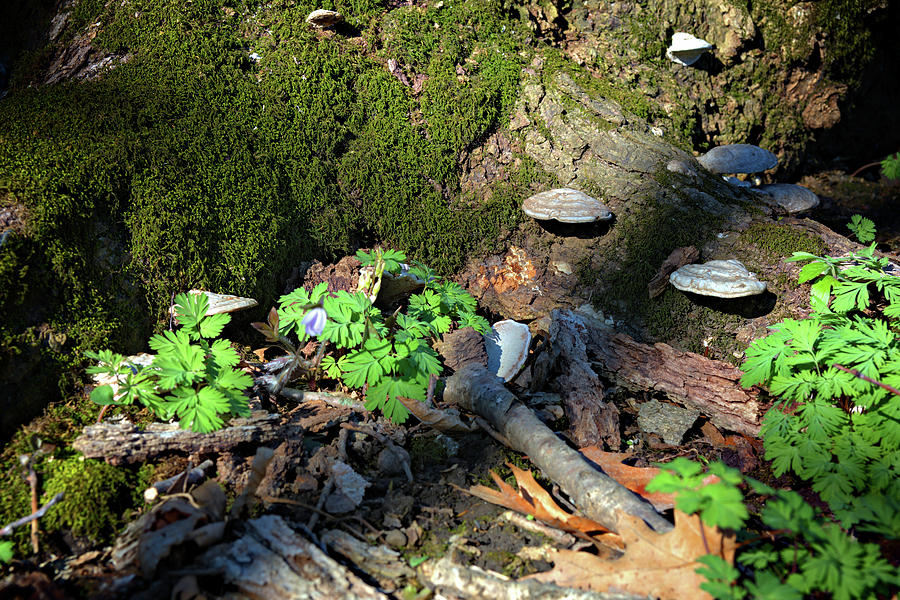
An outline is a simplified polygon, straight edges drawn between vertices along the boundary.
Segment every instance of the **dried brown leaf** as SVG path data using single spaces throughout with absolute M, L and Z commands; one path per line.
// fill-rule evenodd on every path
M 641 519 L 624 513 L 620 517 L 620 531 L 625 544 L 625 555 L 615 560 L 606 560 L 593 554 L 563 550 L 553 552 L 549 557 L 554 563 L 554 569 L 529 577 L 545 582 L 550 582 L 562 586 L 601 592 L 616 590 L 668 600 L 696 599 L 704 600 L 712 597 L 698 587 L 706 579 L 694 572 L 700 565 L 695 559 L 710 553 L 716 553 L 732 564 L 736 547 L 734 535 L 727 536 L 717 529 L 703 526 L 699 518 L 675 511 L 675 529 L 661 535 L 648 528 Z
M 480 485 L 473 486 L 467 492 L 484 500 L 533 517 L 544 523 L 562 530 L 603 544 L 615 548 L 622 548 L 621 538 L 593 520 L 566 512 L 553 499 L 549 493 L 540 486 L 531 473 L 509 464 L 519 487 L 519 492 L 500 478 L 495 472 L 491 471 L 491 475 L 500 490 L 496 490 Z

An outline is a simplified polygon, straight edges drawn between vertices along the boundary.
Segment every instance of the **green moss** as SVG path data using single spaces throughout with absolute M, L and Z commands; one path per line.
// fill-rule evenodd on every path
M 764 258 L 771 262 L 790 256 L 795 252 L 805 252 L 820 255 L 826 251 L 827 246 L 819 237 L 807 232 L 775 223 L 755 223 L 741 234 L 741 243 L 751 245 L 766 254 Z
M 35 469 L 40 478 L 43 493 L 39 503 L 43 505 L 59 492 L 65 493 L 64 500 L 50 509 L 40 522 L 42 536 L 53 536 L 67 531 L 94 544 L 108 544 L 116 532 L 123 524 L 123 513 L 140 502 L 139 493 L 147 486 L 153 467 L 144 467 L 137 471 L 111 466 L 102 461 L 86 460 L 80 457 L 52 458 L 43 456 L 36 460 Z M 0 478 L 3 492 L 0 496 L 0 521 L 6 523 L 31 513 L 29 486 L 21 475 L 21 470 L 15 457 L 6 451 Z M 28 526 L 16 530 L 13 537 L 19 552 L 26 555 L 30 553 Z M 22 448 L 30 454 L 31 448 Z
M 45 463 L 46 467 L 43 504 L 61 491 L 65 494 L 64 501 L 42 519 L 42 526 L 49 532 L 67 529 L 77 536 L 85 537 L 94 542 L 107 541 L 123 523 L 121 518 L 124 508 L 131 504 L 133 490 L 137 484 L 130 472 L 108 465 L 104 462 L 76 457 L 64 460 Z
M 132 57 L 95 81 L 15 90 L 0 106 L 0 193 L 9 193 L 28 208 L 32 239 L 2 257 L 0 278 L 20 283 L 0 293 L 0 311 L 11 334 L 37 324 L 32 315 L 12 310 L 26 289 L 54 290 L 43 298 L 47 322 L 70 337 L 75 362 L 83 349 L 109 346 L 127 352 L 141 351 L 152 328 L 160 328 L 173 293 L 197 287 L 255 297 L 264 308 L 274 302 L 290 269 L 306 259 L 332 260 L 368 244 L 387 243 L 447 274 L 522 218 L 516 202 L 536 174 L 529 166 L 492 186 L 491 200 L 450 206 L 448 199 L 459 195 L 460 157 L 505 123 L 516 96 L 524 43 L 522 26 L 506 18 L 493 0 L 480 0 L 424 10 L 414 6 L 387 10 L 381 2 L 334 2 L 363 36 L 322 34 L 303 23 L 314 3 L 215 0 L 133 0 L 126 5 L 85 0 L 76 5 L 77 19 L 102 22 L 94 44 Z M 418 95 L 384 67 L 388 58 L 396 58 L 410 77 L 426 76 Z M 247 57 L 251 48 L 263 57 L 257 64 Z M 19 63 L 14 74 L 36 68 Z

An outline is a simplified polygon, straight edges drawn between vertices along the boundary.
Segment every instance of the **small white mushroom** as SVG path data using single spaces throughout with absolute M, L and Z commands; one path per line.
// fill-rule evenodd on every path
M 255 307 L 259 304 L 255 299 L 239 297 L 234 295 L 218 294 L 202 290 L 193 289 L 188 292 L 190 294 L 205 294 L 209 302 L 209 307 L 205 314 L 208 316 L 216 314 L 235 312 L 242 309 Z M 170 313 L 175 315 L 175 306 L 170 306 Z
M 701 56 L 713 47 L 709 42 L 684 32 L 675 32 L 672 37 L 672 41 L 666 53 L 667 58 L 678 64 L 685 66 L 689 66 L 696 62 Z
M 490 333 L 484 336 L 485 346 L 488 357 L 488 370 L 508 382 L 515 376 L 524 364 L 529 352 L 531 340 L 531 334 L 527 325 L 511 320 L 504 320 L 494 324 Z
M 713 260 L 703 264 L 692 264 L 683 266 L 670 275 L 670 283 L 679 290 L 712 297 L 733 298 L 759 294 L 766 290 L 766 283 L 759 281 L 753 273 L 749 272 L 742 263 L 734 259 L 727 260 Z
M 774 202 L 783 208 L 789 213 L 797 213 L 812 209 L 819 205 L 819 199 L 817 195 L 805 187 L 793 184 L 777 183 L 779 184 L 767 184 L 759 187 L 759 191 L 771 197 Z
M 310 13 L 306 19 L 306 22 L 314 27 L 321 29 L 331 27 L 343 21 L 343 16 L 339 13 L 335 11 L 322 9 L 317 9 Z
M 713 173 L 723 174 L 730 173 L 759 173 L 775 167 L 778 163 L 777 157 L 769 151 L 750 144 L 734 144 L 716 147 L 698 158 L 699 163 Z
M 690 177 L 692 179 L 696 179 L 698 173 L 696 169 L 689 161 L 681 159 L 672 159 L 666 164 L 666 169 L 671 172 L 676 173 Z
M 586 223 L 601 220 L 608 220 L 612 218 L 612 213 L 606 205 L 583 192 L 569 188 L 556 188 L 536 194 L 526 199 L 523 203 L 523 211 L 530 217 L 541 220 L 555 220 L 566 223 Z

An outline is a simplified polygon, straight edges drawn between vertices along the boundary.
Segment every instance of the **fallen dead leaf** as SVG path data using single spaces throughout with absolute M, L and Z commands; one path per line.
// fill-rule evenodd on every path
M 621 461 L 633 456 L 629 454 L 606 452 L 595 446 L 588 446 L 579 450 L 585 457 L 599 466 L 605 474 L 612 478 L 633 492 L 641 496 L 653 504 L 658 511 L 668 510 L 674 507 L 674 494 L 652 493 L 646 491 L 646 485 L 661 471 L 657 467 L 633 467 L 625 464 Z
M 606 452 L 595 446 L 589 446 L 578 450 L 589 460 L 600 466 L 604 473 L 635 493 L 646 499 L 659 511 L 668 510 L 674 508 L 674 494 L 670 494 L 657 492 L 653 493 L 646 491 L 646 485 L 661 471 L 657 467 L 634 467 L 623 464 L 624 460 L 634 456 L 630 454 Z M 717 476 L 709 475 L 702 481 L 706 485 L 718 481 Z
M 598 542 L 608 547 L 619 549 L 623 547 L 621 537 L 593 520 L 571 514 L 559 507 L 548 492 L 536 481 L 531 473 L 518 468 L 511 464 L 507 464 L 513 473 L 519 488 L 519 492 L 500 478 L 495 472 L 491 471 L 491 475 L 500 490 L 496 490 L 480 485 L 473 486 L 467 492 L 484 500 L 534 517 L 544 523 L 586 539 Z
M 675 511 L 675 529 L 663 534 L 655 533 L 638 518 L 624 513 L 620 516 L 621 534 L 625 544 L 625 555 L 615 560 L 607 560 L 590 553 L 565 550 L 553 551 L 548 557 L 554 564 L 554 569 L 528 577 L 544 582 L 549 582 L 562 586 L 601 592 L 616 590 L 668 600 L 705 600 L 712 597 L 698 586 L 707 580 L 694 572 L 701 564 L 695 560 L 705 554 L 716 553 L 732 564 L 737 543 L 733 535 L 726 535 L 716 528 L 704 527 L 699 518 Z

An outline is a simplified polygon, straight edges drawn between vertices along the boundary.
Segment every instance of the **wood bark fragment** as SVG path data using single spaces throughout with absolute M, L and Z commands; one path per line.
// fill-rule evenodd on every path
M 700 256 L 699 250 L 693 246 L 675 248 L 663 263 L 658 273 L 648 284 L 648 293 L 650 298 L 654 298 L 662 294 L 669 282 L 669 276 L 680 267 L 694 262 L 698 260 Z
M 211 433 L 197 433 L 180 429 L 178 423 L 165 424 L 153 423 L 142 430 L 132 422 L 104 423 L 88 426 L 73 444 L 74 448 L 83 453 L 86 458 L 102 458 L 112 465 L 130 464 L 145 461 L 155 456 L 169 452 L 188 454 L 203 454 L 225 451 L 241 444 L 259 445 L 286 438 L 302 436 L 302 429 L 298 422 L 286 420 L 280 415 L 256 411 L 248 418 L 231 419 L 230 426 Z
M 742 373 L 735 365 L 722 361 L 709 359 L 698 354 L 677 350 L 667 344 L 661 343 L 650 345 L 638 342 L 626 334 L 616 332 L 607 325 L 582 314 L 569 311 L 554 311 L 553 318 L 580 320 L 585 325 L 586 342 L 589 353 L 598 359 L 597 365 L 604 375 L 626 389 L 658 391 L 665 393 L 669 398 L 687 407 L 698 409 L 718 427 L 752 436 L 758 436 L 762 411 L 757 390 L 744 390 L 739 383 Z
M 588 516 L 613 531 L 618 531 L 619 512 L 625 512 L 644 520 L 649 526 L 658 531 L 669 531 L 672 526 L 649 505 L 624 487 L 594 468 L 576 451 L 572 449 L 538 419 L 530 409 L 518 402 L 515 396 L 505 388 L 501 379 L 491 374 L 481 365 L 469 364 L 448 379 L 444 398 L 483 417 L 509 441 L 512 448 L 528 455 L 547 477 L 557 483 L 579 508 Z
M 453 598 L 477 598 L 481 600 L 529 600 L 533 599 L 550 600 L 642 600 L 647 597 L 623 593 L 600 593 L 543 584 L 533 580 L 516 581 L 507 579 L 502 575 L 488 572 L 476 567 L 468 567 L 454 563 L 448 556 L 438 560 L 429 560 L 418 567 L 419 578 L 422 583 L 440 592 L 442 596 Z
M 247 534 L 233 542 L 213 547 L 201 557 L 200 562 L 207 567 L 206 572 L 213 571 L 219 573 L 225 582 L 236 587 L 239 593 L 255 600 L 281 600 L 285 598 L 301 598 L 313 600 L 354 599 L 381 600 L 387 597 L 329 557 L 311 542 L 294 532 L 286 522 L 279 517 L 269 515 L 246 522 Z
M 563 407 L 569 423 L 569 433 L 578 447 L 607 444 L 612 450 L 618 450 L 621 444 L 619 426 L 618 409 L 611 403 L 604 401 L 603 385 L 589 362 L 585 340 L 584 324 L 579 320 L 558 318 L 553 320 L 550 330 L 551 337 L 554 341 L 554 353 L 558 354 L 556 361 L 558 368 L 562 371 L 555 381 L 556 388 L 563 398 Z

